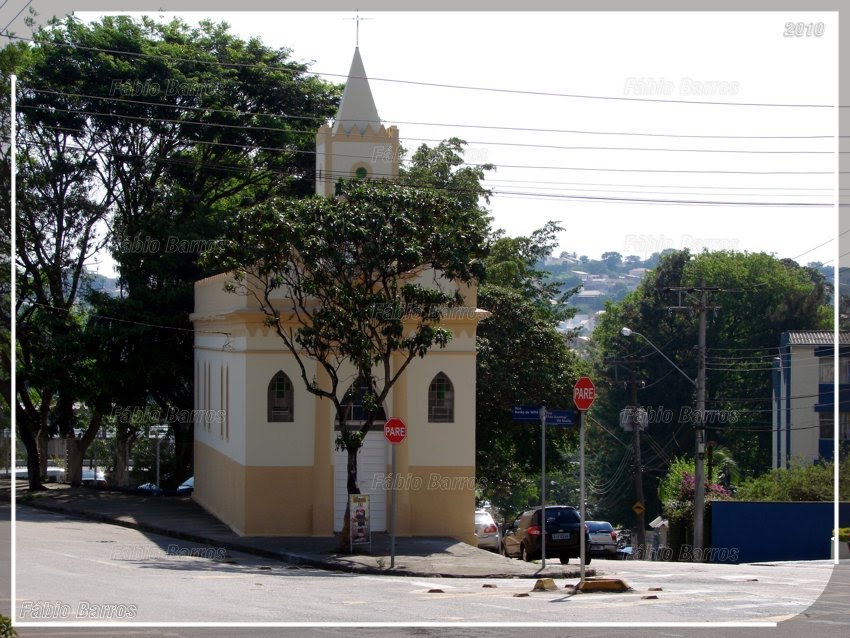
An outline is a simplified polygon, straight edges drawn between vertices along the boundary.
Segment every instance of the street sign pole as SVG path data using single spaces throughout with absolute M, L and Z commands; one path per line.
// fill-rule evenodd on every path
M 384 434 L 386 439 L 391 445 L 391 478 L 392 482 L 391 497 L 390 520 L 390 551 L 391 557 L 390 568 L 394 568 L 395 564 L 395 546 L 396 524 L 397 496 L 398 486 L 396 464 L 396 446 L 404 441 L 407 435 L 407 427 L 401 419 L 396 417 L 391 417 L 386 422 L 384 426 Z
M 390 551 L 391 555 L 390 568 L 394 568 L 395 564 L 395 544 L 396 522 L 397 483 L 396 476 L 396 444 L 391 444 L 391 470 L 392 490 L 391 513 L 391 518 Z
M 585 506 L 585 436 L 585 409 L 579 412 L 580 459 L 580 531 L 580 584 L 585 583 L 585 554 L 587 549 L 585 545 L 585 521 L 586 517 Z
M 541 569 L 545 569 L 546 565 L 546 516 L 545 512 L 546 502 L 545 458 L 546 432 L 546 408 L 544 404 L 540 409 L 540 417 L 542 426 L 541 445 L 541 528 L 542 532 L 541 543 L 541 551 L 542 565 Z
M 581 377 L 576 383 L 573 390 L 573 400 L 579 412 L 580 464 L 580 587 L 585 583 L 585 557 L 587 549 L 585 538 L 586 510 L 585 506 L 586 496 L 585 473 L 585 432 L 586 414 L 595 400 L 595 387 L 591 379 L 587 377 Z

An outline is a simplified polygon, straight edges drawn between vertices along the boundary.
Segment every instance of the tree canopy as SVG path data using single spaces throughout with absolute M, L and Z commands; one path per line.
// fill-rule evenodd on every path
M 707 320 L 707 384 L 706 407 L 712 417 L 707 424 L 707 440 L 723 446 L 734 460 L 743 478 L 761 473 L 770 467 L 772 390 L 770 369 L 783 331 L 831 328 L 830 291 L 820 272 L 761 253 L 673 251 L 663 256 L 657 268 L 647 274 L 639 287 L 618 304 L 608 304 L 593 334 L 593 356 L 598 378 L 608 377 L 610 386 L 601 389 L 603 398 L 593 415 L 608 428 L 591 431 L 594 473 L 604 476 L 614 475 L 627 436 L 618 428 L 618 412 L 632 401 L 623 382 L 633 377 L 644 385 L 638 392 L 638 402 L 649 411 L 650 421 L 644 439 L 645 492 L 650 500 L 647 510 L 660 513 L 655 498 L 658 483 L 675 457 L 693 455 L 694 441 L 693 415 L 695 396 L 694 386 L 641 337 L 620 335 L 623 326 L 643 335 L 693 379 L 697 378 L 697 319 L 693 295 L 673 289 L 703 286 L 715 289 L 706 295 L 711 308 Z M 604 503 L 606 515 L 613 520 L 631 520 L 632 489 L 624 488 L 610 492 Z M 610 358 L 630 362 L 628 366 L 606 364 Z
M 540 495 L 534 478 L 540 475 L 540 426 L 512 421 L 513 407 L 517 405 L 545 405 L 550 409 L 571 409 L 571 388 L 583 368 L 577 356 L 569 347 L 569 338 L 557 330 L 557 324 L 571 313 L 562 303 L 569 296 L 559 294 L 534 265 L 540 258 L 549 254 L 560 226 L 550 222 L 529 237 L 508 238 L 496 232 L 490 254 L 486 260 L 487 280 L 479 289 L 479 306 L 491 312 L 491 317 L 479 324 L 476 399 L 476 437 L 478 478 L 486 486 L 482 495 L 507 515 L 514 514 Z M 577 440 L 575 432 L 559 428 L 547 436 L 548 473 L 566 472 Z
M 35 34 L 33 44 L 13 49 L 19 89 L 20 158 L 23 169 L 19 187 L 19 240 L 21 345 L 31 351 L 27 368 L 21 371 L 19 409 L 27 416 L 22 433 L 52 434 L 58 422 L 62 432 L 73 432 L 77 414 L 67 408 L 81 402 L 108 414 L 110 405 L 124 408 L 156 406 L 162 411 L 192 409 L 192 330 L 187 318 L 193 307 L 193 282 L 211 273 L 199 264 L 200 247 L 219 239 L 235 208 L 282 195 L 300 196 L 312 192 L 314 132 L 336 109 L 341 89 L 309 74 L 307 66 L 291 59 L 289 50 L 268 48 L 257 39 L 241 40 L 224 25 L 205 21 L 195 28 L 179 20 L 164 22 L 120 16 L 86 24 L 74 18 L 56 21 Z M 105 241 L 120 271 L 120 297 L 88 292 L 83 282 L 93 251 Z M 190 471 L 192 429 L 176 428 L 178 466 L 171 479 L 178 482 Z M 102 374 L 94 398 L 86 395 L 78 377 L 68 377 L 80 366 Z M 65 365 L 57 339 L 63 334 L 70 345 L 93 348 L 85 353 L 69 352 L 78 365 Z M 42 367 L 58 368 L 52 391 Z M 35 349 L 35 335 L 55 343 Z M 93 336 L 89 340 L 77 338 L 80 329 Z M 84 300 L 91 310 L 77 309 Z

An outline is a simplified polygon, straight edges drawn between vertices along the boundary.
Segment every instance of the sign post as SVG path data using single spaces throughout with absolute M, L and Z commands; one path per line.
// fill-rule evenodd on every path
M 545 512 L 546 502 L 545 452 L 546 436 L 546 409 L 544 404 L 539 411 L 539 415 L 542 425 L 541 430 L 542 432 L 541 437 L 541 511 L 540 515 L 541 519 L 541 561 L 542 559 L 541 569 L 545 569 L 546 565 L 546 516 Z
M 585 530 L 586 515 L 585 504 L 586 497 L 585 474 L 585 414 L 595 400 L 595 386 L 589 377 L 581 377 L 576 383 L 573 390 L 573 400 L 579 412 L 580 442 L 580 586 L 585 583 L 585 557 L 586 553 Z
M 545 406 L 530 406 L 525 405 L 513 407 L 513 421 L 534 421 L 539 419 L 542 425 L 541 440 L 541 529 L 542 533 L 541 544 L 542 569 L 546 567 L 546 523 L 545 519 L 546 493 L 545 458 L 546 432 L 547 421 L 553 426 L 570 426 L 575 424 L 574 413 L 568 410 L 547 410 Z
M 405 424 L 400 418 L 392 417 L 386 421 L 384 428 L 384 433 L 385 437 L 392 447 L 391 454 L 392 495 L 391 508 L 390 535 L 390 541 L 391 559 L 390 568 L 394 568 L 395 560 L 395 532 L 397 501 L 397 486 L 396 455 L 396 446 L 406 439 L 407 429 Z

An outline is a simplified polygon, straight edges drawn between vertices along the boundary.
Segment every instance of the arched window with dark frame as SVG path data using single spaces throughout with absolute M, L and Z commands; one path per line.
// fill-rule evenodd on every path
M 446 374 L 439 372 L 430 383 L 428 391 L 428 422 L 454 422 L 454 392 L 452 383 Z
M 369 391 L 369 383 L 361 376 L 358 377 L 347 390 L 342 401 L 342 406 L 344 410 L 346 425 L 352 428 L 357 428 L 365 422 L 367 415 L 364 406 L 364 397 Z M 373 423 L 370 430 L 379 430 L 383 431 L 384 424 L 387 420 L 386 413 L 382 405 L 378 407 L 373 418 Z M 335 430 L 339 430 L 339 422 L 335 418 L 334 423 Z
M 294 394 L 292 382 L 289 378 L 282 370 L 274 375 L 269 384 L 267 394 L 267 418 L 268 422 L 294 422 Z

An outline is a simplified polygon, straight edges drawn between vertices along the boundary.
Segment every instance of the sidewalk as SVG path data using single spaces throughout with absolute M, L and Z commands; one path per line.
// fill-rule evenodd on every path
M 436 577 L 514 578 L 552 577 L 557 578 L 579 578 L 579 559 L 573 559 L 569 565 L 561 565 L 557 559 L 548 559 L 546 570 L 541 570 L 539 563 L 526 563 L 516 559 L 509 559 L 449 538 L 429 537 L 397 537 L 396 543 L 395 569 L 390 569 L 390 537 L 384 533 L 373 533 L 371 554 L 345 555 L 338 553 L 338 540 L 333 537 L 259 537 L 239 536 L 189 498 L 173 496 L 148 496 L 131 493 L 75 488 L 62 484 L 47 484 L 47 491 L 30 494 L 21 480 L 17 483 L 17 504 L 47 510 L 171 537 L 295 564 L 348 572 Z M 0 483 L 0 500 L 10 500 L 11 482 L 3 479 Z M 591 565 L 586 568 L 587 577 L 596 574 Z

